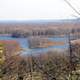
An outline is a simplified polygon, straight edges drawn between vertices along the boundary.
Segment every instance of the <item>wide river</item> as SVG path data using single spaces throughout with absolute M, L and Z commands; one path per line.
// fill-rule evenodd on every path
M 25 49 L 24 54 L 37 53 L 41 52 L 39 53 L 44 52 L 45 52 L 49 50 L 58 49 L 60 50 L 61 48 L 63 50 L 67 48 L 68 47 L 67 42 L 67 38 L 65 37 L 56 37 L 48 38 L 49 40 L 53 41 L 57 41 L 61 42 L 59 41 L 63 42 L 62 41 L 66 44 L 62 45 L 53 46 L 46 48 L 41 48 L 31 49 L 29 48 L 28 39 L 26 38 L 15 38 L 8 36 L 0 36 L 0 40 L 15 40 L 19 42 L 20 46 L 24 49 Z

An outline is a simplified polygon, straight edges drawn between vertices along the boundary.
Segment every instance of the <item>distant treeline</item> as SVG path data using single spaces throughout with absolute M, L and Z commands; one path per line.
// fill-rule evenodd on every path
M 48 36 L 46 37 L 58 36 L 67 35 L 65 34 L 70 33 L 73 37 L 78 38 L 80 38 L 80 29 L 61 29 L 53 30 L 55 29 L 51 30 L 53 29 L 49 29 L 47 30 L 36 30 L 24 31 L 16 30 L 12 32 L 11 31 L 11 36 L 14 37 L 24 37 L 37 36 Z
M 75 34 L 79 34 L 80 33 L 80 29 L 79 24 L 75 25 L 71 24 L 48 24 L 42 25 L 44 24 L 40 25 L 42 24 L 4 24 L 0 25 L 0 34 L 9 34 L 13 37 L 22 37 L 37 36 L 50 36 L 48 37 L 52 36 L 50 37 L 55 36 L 60 36 L 61 34 L 61 36 L 68 33 Z

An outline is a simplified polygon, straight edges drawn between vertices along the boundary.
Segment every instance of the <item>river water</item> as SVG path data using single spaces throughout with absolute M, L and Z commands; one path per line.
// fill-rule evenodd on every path
M 62 41 L 66 44 L 62 45 L 53 46 L 46 48 L 41 48 L 29 49 L 28 38 L 15 38 L 8 36 L 0 36 L 0 40 L 16 40 L 24 50 L 25 49 L 27 50 L 22 53 L 26 54 L 35 53 L 40 53 L 38 52 L 42 53 L 40 52 L 45 52 L 49 50 L 58 49 L 63 49 L 63 50 L 67 48 L 67 38 L 65 37 L 56 37 L 48 38 L 49 40 L 53 41 L 57 41 L 61 42 L 59 41 L 63 42 Z

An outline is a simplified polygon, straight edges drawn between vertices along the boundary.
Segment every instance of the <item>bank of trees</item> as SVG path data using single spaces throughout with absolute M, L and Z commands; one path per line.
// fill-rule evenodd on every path
M 12 32 L 11 31 L 11 36 L 14 37 L 29 37 L 34 36 L 32 37 L 39 36 L 49 37 L 53 37 L 56 36 L 54 37 L 58 36 L 62 36 L 66 34 L 66 33 L 70 33 L 72 37 L 76 38 L 74 39 L 79 38 L 80 38 L 80 34 L 79 36 L 80 32 L 80 29 L 79 28 L 75 29 L 74 28 L 70 29 L 62 29 L 61 28 L 54 30 L 55 29 L 51 29 L 45 30 L 47 29 L 43 30 L 37 30 L 23 31 L 16 30 Z
M 80 69 L 80 58 L 79 49 L 80 51 L 79 47 L 75 47 L 75 48 L 76 49 L 72 48 L 73 49 L 73 53 L 75 53 L 75 55 L 73 57 L 74 63 L 73 61 L 74 66 L 71 65 L 69 53 L 68 55 L 68 51 L 63 52 L 61 51 L 62 52 L 54 51 L 50 51 L 46 53 L 34 55 L 32 54 L 24 57 L 18 56 L 20 55 L 10 58 L 10 59 L 7 63 L 6 61 L 3 67 L 3 71 L 4 75 L 3 80 L 5 80 L 6 77 L 6 80 L 13 80 L 14 77 L 15 79 L 16 80 L 25 80 L 27 79 L 32 80 L 36 79 L 34 80 L 70 80 L 70 76 L 71 78 L 75 78 L 71 80 L 79 80 L 80 78 L 80 73 L 76 71 L 79 71 Z M 73 71 L 71 68 L 73 67 Z M 75 71 L 74 69 L 75 67 Z

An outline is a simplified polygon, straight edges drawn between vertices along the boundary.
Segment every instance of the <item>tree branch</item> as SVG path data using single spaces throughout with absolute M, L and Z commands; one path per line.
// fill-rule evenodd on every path
M 76 13 L 79 15 L 80 15 L 80 11 L 79 13 L 74 6 L 67 0 L 64 0 L 75 12 Z

